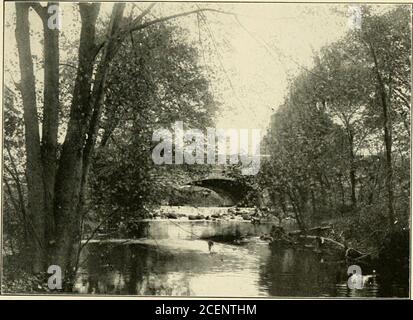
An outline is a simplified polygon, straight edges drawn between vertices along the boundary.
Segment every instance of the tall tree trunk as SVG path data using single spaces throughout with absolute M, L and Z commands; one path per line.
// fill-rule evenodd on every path
M 58 264 L 68 272 L 69 280 L 73 275 L 74 251 L 75 245 L 80 241 L 84 199 L 84 194 L 91 158 L 93 153 L 101 115 L 101 106 L 103 102 L 105 84 L 110 62 L 116 51 L 118 43 L 114 35 L 118 28 L 123 15 L 124 4 L 118 4 L 114 6 L 108 30 L 107 37 L 96 73 L 94 77 L 92 90 L 92 78 L 97 46 L 95 44 L 95 25 L 100 6 L 80 4 L 80 9 L 82 21 L 82 27 L 79 51 L 79 65 L 67 135 L 64 143 L 58 171 L 59 180 L 56 185 L 55 214 L 56 218 L 58 239 L 54 257 Z
M 350 160 L 349 177 L 350 181 L 350 185 L 351 203 L 353 209 L 356 208 L 357 204 L 356 191 L 356 166 L 355 162 L 354 143 L 354 135 L 353 130 L 350 123 L 350 117 L 343 113 L 342 112 L 341 116 L 344 123 L 346 132 L 347 132 L 348 148 L 348 153 Z
M 387 207 L 388 205 L 388 215 L 390 226 L 393 226 L 395 220 L 394 215 L 394 204 L 393 181 L 392 154 L 392 135 L 390 121 L 390 117 L 388 113 L 388 108 L 385 96 L 386 96 L 383 85 L 380 91 L 381 91 L 382 102 L 383 110 L 383 117 L 384 141 L 386 157 L 386 185 L 388 200 Z
M 119 45 L 116 41 L 119 39 L 113 39 L 114 34 L 118 30 L 125 6 L 125 3 L 114 6 L 107 34 L 107 37 L 112 40 L 107 42 L 103 50 L 102 56 L 96 73 L 93 90 L 92 101 L 93 112 L 91 118 L 83 153 L 83 161 L 79 210 L 82 210 L 85 198 L 85 190 L 92 157 L 94 152 L 100 121 L 102 110 L 102 106 L 104 95 L 104 90 L 108 73 L 110 69 L 109 65 L 119 46 Z
M 80 183 L 79 198 L 77 210 L 79 217 L 79 232 L 81 236 L 84 218 L 87 212 L 86 205 L 86 189 L 88 176 L 95 147 L 100 121 L 104 96 L 104 90 L 106 83 L 106 79 L 109 72 L 109 66 L 112 59 L 119 47 L 120 43 L 116 43 L 119 39 L 112 38 L 118 29 L 122 18 L 125 5 L 124 3 L 120 4 L 116 4 L 113 9 L 107 35 L 108 40 L 104 46 L 101 59 L 96 72 L 91 100 L 91 104 L 93 111 L 91 117 L 83 151 L 81 180 Z M 79 243 L 75 260 L 74 272 L 77 271 L 79 261 L 80 253 L 82 247 Z
M 44 114 L 43 123 L 42 146 L 42 155 L 44 172 L 45 190 L 46 210 L 47 214 L 46 219 L 46 232 L 45 237 L 48 242 L 52 239 L 55 229 L 53 209 L 55 181 L 57 162 L 57 145 L 58 127 L 59 121 L 58 117 L 59 111 L 59 29 L 51 29 L 47 27 L 47 19 L 43 19 L 44 29 L 44 79 L 45 83 L 44 98 Z M 48 6 L 57 4 L 49 3 Z
M 350 165 L 350 169 L 349 174 L 350 178 L 351 196 L 351 201 L 353 209 L 357 207 L 356 190 L 356 170 L 355 165 L 354 144 L 354 138 L 353 134 L 349 128 L 349 137 L 348 135 L 349 145 Z
M 74 243 L 79 236 L 80 222 L 80 214 L 77 209 L 79 200 L 82 172 L 83 148 L 86 136 L 87 127 L 91 114 L 91 91 L 92 77 L 96 50 L 95 41 L 96 31 L 95 26 L 100 7 L 100 4 L 89 4 L 81 3 L 79 6 L 82 24 L 80 37 L 78 71 L 76 77 L 68 127 L 59 162 L 55 191 L 54 212 L 56 227 L 56 243 L 53 254 L 53 263 L 59 265 L 64 273 L 72 268 L 71 263 Z
M 388 218 L 390 228 L 392 228 L 394 224 L 395 219 L 394 214 L 394 204 L 393 181 L 392 154 L 392 129 L 390 111 L 388 102 L 389 103 L 383 79 L 381 75 L 376 54 L 372 44 L 370 42 L 368 43 L 370 50 L 374 63 L 374 70 L 377 82 L 377 92 L 381 103 L 383 115 L 383 128 L 384 136 L 385 158 L 386 168 L 385 166 L 386 178 L 385 180 L 386 184 L 387 196 Z
M 53 29 L 48 26 L 49 15 L 48 10 L 51 6 L 58 7 L 58 3 L 49 2 L 45 8 L 37 3 L 31 5 L 41 18 L 43 24 L 44 38 L 43 54 L 44 56 L 44 98 L 41 147 L 43 168 L 45 195 L 45 213 L 46 217 L 45 234 L 46 246 L 48 247 L 53 238 L 55 230 L 53 208 L 55 182 L 57 162 L 57 143 L 59 120 L 59 30 L 57 26 Z
M 29 230 L 33 240 L 30 250 L 28 250 L 28 257 L 32 263 L 32 272 L 37 273 L 44 271 L 45 263 L 45 243 L 44 239 L 45 227 L 45 207 L 42 160 L 41 154 L 39 128 L 37 111 L 35 81 L 30 43 L 29 14 L 30 3 L 22 3 L 16 3 L 16 28 L 15 33 L 18 51 L 21 76 L 21 81 L 20 88 L 22 95 L 24 115 L 25 142 L 26 148 L 26 170 L 28 194 L 28 219 L 31 226 Z

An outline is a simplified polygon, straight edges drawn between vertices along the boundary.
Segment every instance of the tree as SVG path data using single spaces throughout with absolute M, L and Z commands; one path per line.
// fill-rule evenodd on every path
M 35 273 L 45 271 L 48 264 L 60 265 L 64 273 L 71 272 L 73 265 L 74 247 L 79 239 L 84 192 L 93 153 L 95 148 L 99 125 L 102 115 L 102 107 L 108 75 L 112 61 L 124 40 L 132 33 L 165 21 L 187 15 L 209 10 L 210 9 L 198 9 L 160 18 L 148 19 L 149 13 L 155 4 L 149 5 L 137 15 L 132 11 L 128 18 L 124 18 L 125 4 L 119 3 L 114 5 L 104 36 L 99 35 L 97 26 L 100 4 L 96 3 L 91 4 L 83 3 L 78 4 L 81 25 L 76 70 L 65 136 L 62 145 L 59 149 L 57 135 L 61 103 L 59 99 L 60 88 L 59 77 L 59 31 L 48 29 L 49 9 L 56 3 L 48 3 L 46 7 L 36 3 L 20 3 L 16 4 L 16 37 L 21 75 L 21 89 L 24 114 L 25 137 L 28 210 L 28 217 L 32 222 L 31 237 L 37 240 L 32 243 L 31 254 L 32 269 Z M 41 120 L 42 134 L 40 139 L 34 74 L 30 43 L 30 31 L 29 12 L 35 10 L 43 22 L 44 38 L 43 46 L 44 52 L 44 82 L 43 87 L 44 97 L 41 110 L 43 116 Z
M 270 190 L 276 209 L 294 214 L 301 228 L 305 228 L 305 223 L 316 223 L 317 217 L 339 219 L 340 215 L 347 220 L 347 229 L 352 238 L 362 238 L 364 234 L 374 234 L 376 248 L 398 222 L 400 229 L 407 225 L 408 210 L 406 189 L 409 185 L 407 171 L 403 174 L 400 168 L 407 168 L 410 133 L 408 129 L 410 104 L 410 39 L 410 7 L 401 6 L 381 14 L 369 7 L 363 8 L 361 29 L 352 30 L 341 40 L 322 49 L 314 61 L 314 67 L 305 70 L 291 83 L 289 94 L 273 116 L 270 129 L 265 139 L 272 158 L 264 164 L 260 179 L 262 185 Z M 396 169 L 397 167 L 397 183 L 394 181 Z M 396 196 L 400 201 L 395 202 Z
M 379 104 L 382 109 L 382 123 L 385 152 L 387 201 L 389 225 L 391 226 L 395 223 L 394 202 L 393 169 L 392 149 L 393 139 L 393 130 L 394 106 L 402 102 L 404 106 L 410 109 L 409 98 L 409 85 L 407 85 L 410 79 L 410 62 L 406 59 L 411 49 L 411 43 L 406 35 L 409 34 L 410 27 L 408 21 L 410 21 L 410 12 L 402 7 L 380 17 L 373 15 L 367 10 L 364 11 L 363 18 L 364 21 L 362 30 L 357 35 L 364 46 L 367 58 L 372 64 L 372 79 L 375 84 L 375 92 L 373 106 Z

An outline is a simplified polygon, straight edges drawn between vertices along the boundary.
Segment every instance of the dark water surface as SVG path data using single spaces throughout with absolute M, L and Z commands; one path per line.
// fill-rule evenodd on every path
M 198 239 L 167 239 L 114 240 L 113 241 L 89 243 L 82 257 L 82 263 L 75 289 L 79 293 L 138 295 L 208 296 L 247 297 L 263 296 L 342 297 L 380 297 L 407 296 L 408 288 L 389 284 L 381 284 L 379 276 L 374 279 L 373 283 L 360 290 L 350 290 L 347 286 L 347 266 L 341 263 L 329 262 L 323 260 L 316 254 L 309 251 L 293 249 L 271 249 L 268 243 L 261 241 L 257 238 L 245 245 L 238 245 L 222 243 L 215 243 L 212 254 L 208 250 L 207 241 Z

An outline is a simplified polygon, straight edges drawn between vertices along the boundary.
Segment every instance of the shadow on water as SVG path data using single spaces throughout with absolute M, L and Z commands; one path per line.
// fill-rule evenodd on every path
M 346 264 L 321 262 L 318 256 L 310 252 L 285 249 L 278 251 L 270 250 L 267 244 L 257 243 L 240 246 L 216 243 L 212 254 L 208 253 L 207 242 L 202 240 L 182 240 L 176 241 L 160 240 L 157 245 L 152 242 L 147 244 L 133 243 L 120 245 L 114 244 L 89 244 L 87 250 L 87 261 L 81 269 L 74 290 L 80 293 L 148 295 L 205 296 L 296 296 L 309 297 L 313 296 L 366 297 L 405 295 L 400 288 L 389 288 L 376 281 L 361 290 L 348 290 L 346 272 L 347 268 Z
M 376 281 L 361 290 L 350 290 L 347 285 L 348 278 L 347 273 L 348 265 L 342 262 L 326 261 L 318 255 L 310 251 L 305 250 L 289 249 L 272 250 L 272 254 L 268 258 L 267 263 L 261 266 L 260 274 L 261 276 L 260 283 L 268 288 L 269 295 L 274 296 L 328 297 L 376 297 L 378 294 L 378 287 Z

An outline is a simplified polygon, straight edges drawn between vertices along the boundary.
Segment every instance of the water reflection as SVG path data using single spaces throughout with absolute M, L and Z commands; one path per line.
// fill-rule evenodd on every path
M 89 244 L 83 255 L 85 262 L 80 270 L 75 289 L 78 293 L 150 295 L 199 296 L 227 296 L 231 297 L 248 296 L 329 296 L 356 297 L 393 296 L 395 291 L 381 290 L 377 281 L 362 290 L 350 290 L 347 286 L 346 266 L 343 264 L 323 261 L 319 256 L 310 252 L 290 249 L 271 249 L 267 244 L 258 240 L 244 246 L 215 243 L 213 255 L 208 252 L 207 242 L 202 240 L 180 240 L 162 239 L 157 241 L 143 240 L 120 243 Z

